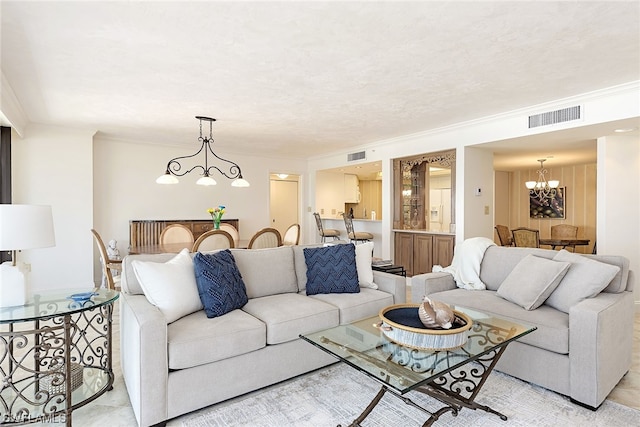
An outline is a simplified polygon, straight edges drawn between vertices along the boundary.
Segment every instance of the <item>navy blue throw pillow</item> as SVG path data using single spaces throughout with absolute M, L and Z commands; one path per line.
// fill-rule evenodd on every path
M 200 298 L 203 304 L 205 312 L 208 318 L 214 318 L 244 306 L 248 301 L 245 285 L 236 264 L 233 256 L 229 250 L 225 250 L 210 254 L 196 253 L 194 260 L 195 276 Z
M 335 293 L 356 293 L 360 292 L 355 257 L 355 246 L 351 244 L 339 244 L 331 246 L 318 248 L 303 248 L 307 270 L 307 275 L 306 294 L 309 295 Z

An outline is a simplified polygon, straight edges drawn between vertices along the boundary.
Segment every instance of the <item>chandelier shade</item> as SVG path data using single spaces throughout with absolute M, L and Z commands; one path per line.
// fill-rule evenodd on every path
M 526 188 L 529 189 L 530 196 L 535 197 L 542 201 L 545 199 L 555 197 L 556 191 L 560 184 L 558 180 L 547 180 L 546 175 L 548 171 L 544 168 L 544 163 L 546 159 L 539 159 L 536 161 L 540 162 L 540 169 L 537 170 L 538 177 L 538 181 L 527 181 L 525 184 Z
M 223 176 L 234 181 L 230 184 L 234 187 L 250 187 L 249 182 L 244 179 L 239 165 L 232 161 L 222 158 L 213 151 L 212 123 L 217 119 L 201 116 L 194 117 L 199 120 L 200 131 L 200 135 L 198 139 L 201 145 L 199 150 L 195 153 L 191 155 L 176 157 L 168 162 L 166 168 L 165 173 L 156 179 L 156 183 L 161 184 L 176 184 L 179 182 L 178 178 L 194 171 L 200 172 L 202 176 L 196 181 L 196 185 L 208 186 L 217 185 L 216 180 L 210 176 L 215 169 Z M 182 162 L 189 159 L 193 159 L 201 153 L 204 153 L 204 165 L 195 165 L 189 168 L 183 166 Z M 227 166 L 221 167 L 209 164 L 209 156 L 212 156 Z M 209 123 L 209 136 L 203 135 L 203 121 Z

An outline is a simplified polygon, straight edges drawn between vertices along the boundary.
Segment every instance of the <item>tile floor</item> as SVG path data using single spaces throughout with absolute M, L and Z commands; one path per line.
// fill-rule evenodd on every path
M 124 427 L 137 425 L 134 416 L 120 370 L 119 351 L 119 316 L 118 303 L 114 312 L 114 369 L 116 373 L 116 379 L 114 385 L 114 389 L 86 406 L 77 410 L 73 414 L 73 423 L 78 426 L 89 427 L 101 427 L 106 425 Z M 632 368 L 614 389 L 608 398 L 611 400 L 630 407 L 640 409 L 640 309 L 638 309 L 635 316 L 634 325 L 634 344 Z M 181 426 L 181 421 L 179 417 L 168 422 L 169 427 Z M 45 424 L 49 427 L 54 424 Z

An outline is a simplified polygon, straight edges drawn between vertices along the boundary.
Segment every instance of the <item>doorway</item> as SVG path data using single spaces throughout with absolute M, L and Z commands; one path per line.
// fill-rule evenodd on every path
M 277 229 L 283 236 L 289 226 L 299 222 L 299 175 L 283 174 L 271 174 L 270 181 L 270 215 L 271 227 Z

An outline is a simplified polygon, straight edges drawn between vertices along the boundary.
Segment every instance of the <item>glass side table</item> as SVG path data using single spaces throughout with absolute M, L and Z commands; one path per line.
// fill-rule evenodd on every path
M 68 426 L 72 425 L 72 411 L 92 401 L 113 387 L 114 375 L 112 367 L 112 327 L 113 305 L 120 295 L 116 290 L 101 289 L 83 296 L 86 290 L 59 290 L 34 294 L 26 305 L 0 308 L 0 425 L 20 425 L 34 422 L 55 423 L 63 422 Z

